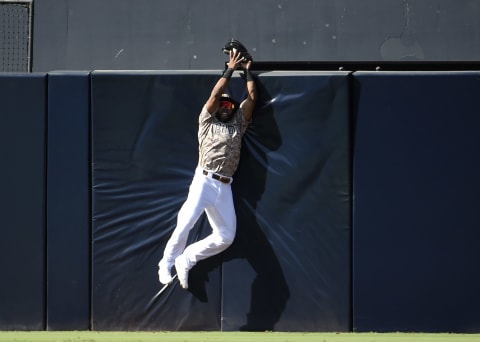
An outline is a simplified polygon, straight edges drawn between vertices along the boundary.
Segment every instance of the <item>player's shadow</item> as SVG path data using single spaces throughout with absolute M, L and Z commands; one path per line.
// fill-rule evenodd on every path
M 232 260 L 245 259 L 256 274 L 251 286 L 250 305 L 245 324 L 237 329 L 247 331 L 272 331 L 279 320 L 286 306 L 290 293 L 280 264 L 270 242 L 264 232 L 265 222 L 261 224 L 258 219 L 258 205 L 264 195 L 268 174 L 268 154 L 278 149 L 282 142 L 274 115 L 274 102 L 271 96 L 261 82 L 257 79 L 258 96 L 259 96 L 252 123 L 245 136 L 241 159 L 232 188 L 237 216 L 237 234 L 234 242 L 224 255 L 224 261 Z M 245 291 L 242 287 L 234 291 Z M 237 283 L 242 284 L 241 277 Z

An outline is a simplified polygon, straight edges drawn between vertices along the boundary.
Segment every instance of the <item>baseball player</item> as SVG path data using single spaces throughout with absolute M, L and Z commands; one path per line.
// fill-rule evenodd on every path
M 159 262 L 159 281 L 163 284 L 169 284 L 173 280 L 171 270 L 174 264 L 180 284 L 184 289 L 188 289 L 188 272 L 199 261 L 220 253 L 230 246 L 234 239 L 236 230 L 236 217 L 231 189 L 232 177 L 237 168 L 239 162 L 242 137 L 246 130 L 252 116 L 256 100 L 256 87 L 250 69 L 252 63 L 251 58 L 246 59 L 242 53 L 234 49 L 229 51 L 229 60 L 227 64 L 227 68 L 215 85 L 199 116 L 199 128 L 198 132 L 199 148 L 199 161 L 189 189 L 188 197 L 182 206 L 178 214 L 176 227 L 166 245 L 162 258 Z M 240 104 L 224 92 L 233 73 L 239 66 L 243 69 L 246 81 L 247 96 Z M 187 236 L 204 210 L 212 229 L 211 235 L 186 247 Z

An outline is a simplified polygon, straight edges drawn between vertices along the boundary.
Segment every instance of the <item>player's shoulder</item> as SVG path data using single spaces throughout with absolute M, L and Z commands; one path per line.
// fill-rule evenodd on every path
M 213 116 L 214 114 L 215 113 L 210 113 L 208 109 L 207 110 L 207 105 L 205 104 L 202 108 L 200 114 L 200 115 L 204 115 Z
M 207 110 L 206 105 L 204 105 L 201 110 L 199 116 L 199 123 L 203 125 L 203 124 L 207 124 L 212 121 L 213 117 L 214 117 L 212 113 L 209 113 L 208 108 Z

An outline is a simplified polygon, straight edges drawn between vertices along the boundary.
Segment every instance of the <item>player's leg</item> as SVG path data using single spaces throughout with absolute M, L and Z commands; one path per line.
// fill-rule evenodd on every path
M 209 202 L 209 197 L 214 196 L 215 195 L 208 186 L 205 181 L 205 177 L 195 175 L 191 185 L 190 184 L 189 193 L 187 199 L 182 206 L 178 214 L 176 227 L 166 245 L 162 258 L 159 263 L 159 281 L 164 284 L 171 282 L 171 269 L 173 266 L 176 258 L 184 251 L 189 233 Z
M 212 233 L 203 239 L 196 242 L 188 246 L 181 255 L 177 259 L 176 266 L 179 277 L 179 281 L 183 279 L 182 287 L 188 288 L 188 271 L 199 261 L 220 253 L 229 247 L 234 240 L 236 229 L 236 217 L 231 189 L 230 185 L 222 184 L 214 205 L 208 206 L 205 210 L 212 229 Z

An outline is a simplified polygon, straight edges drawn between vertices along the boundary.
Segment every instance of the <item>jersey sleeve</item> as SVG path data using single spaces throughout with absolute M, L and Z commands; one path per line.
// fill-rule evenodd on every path
M 206 105 L 204 105 L 200 113 L 199 118 L 199 123 L 201 124 L 207 121 L 212 119 L 213 115 L 212 113 L 209 113 L 206 107 Z

